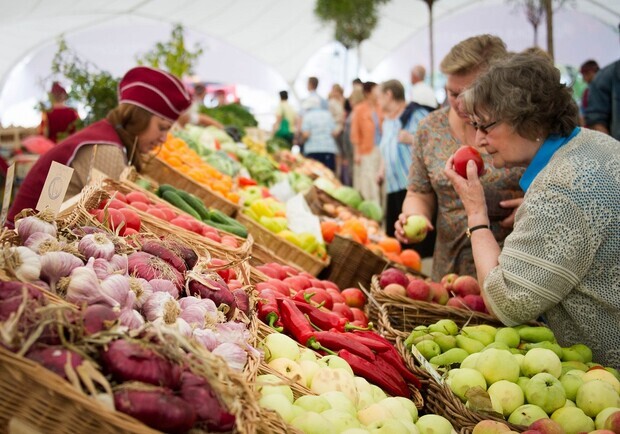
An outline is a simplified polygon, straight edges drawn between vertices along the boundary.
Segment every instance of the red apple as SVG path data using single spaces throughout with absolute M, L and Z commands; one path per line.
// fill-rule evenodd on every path
M 421 279 L 415 279 L 409 283 L 406 289 L 407 295 L 410 298 L 421 301 L 430 301 L 432 297 L 431 289 L 428 283 Z
M 453 290 L 453 283 L 459 276 L 455 273 L 450 273 L 443 276 L 440 282 L 446 289 L 446 290 L 451 291 Z
M 345 303 L 345 300 L 339 290 L 336 290 L 332 288 L 327 288 L 326 291 L 331 297 L 334 304 L 337 303 Z
M 614 433 L 619 434 L 620 434 L 620 411 L 619 411 L 612 413 L 607 419 L 604 424 L 604 429 L 613 431 Z
M 456 297 L 451 297 L 446 304 L 446 306 L 449 306 L 462 309 L 464 309 L 468 306 L 465 303 L 463 298 L 459 296 L 454 296 Z
M 564 430 L 561 425 L 557 422 L 548 418 L 544 418 L 546 419 L 541 419 L 537 420 L 531 424 L 527 429 L 532 430 L 542 433 L 540 434 L 563 434 Z
M 479 295 L 468 294 L 463 297 L 463 300 L 468 307 L 473 310 L 479 312 L 485 312 L 486 310 L 485 304 L 483 298 Z
M 350 307 L 363 308 L 366 302 L 366 298 L 363 292 L 358 288 L 351 287 L 353 288 L 348 288 L 344 289 L 341 293 L 345 300 L 345 304 L 346 304 Z
M 381 288 L 385 288 L 388 284 L 396 283 L 401 285 L 405 287 L 409 284 L 409 280 L 404 273 L 400 270 L 394 268 L 390 268 L 381 273 L 380 278 L 380 284 Z
M 473 160 L 476 164 L 478 169 L 478 176 L 482 176 L 484 172 L 484 163 L 482 158 L 478 150 L 473 147 L 469 146 L 462 146 L 454 153 L 454 157 L 453 161 L 454 169 L 461 177 L 467 178 L 467 172 L 466 167 L 469 160 Z
M 354 316 L 352 311 L 350 307 L 343 303 L 337 303 L 332 306 L 331 311 L 342 317 L 347 319 L 349 321 L 354 321 Z
M 480 288 L 478 282 L 474 277 L 465 275 L 467 276 L 459 276 L 453 283 L 453 291 L 458 295 L 463 297 L 470 294 L 476 295 L 480 294 Z
M 387 285 L 383 290 L 384 293 L 390 296 L 397 296 L 406 297 L 407 295 L 406 288 L 399 284 L 394 283 Z
M 360 309 L 353 307 L 352 306 L 351 310 L 353 314 L 354 320 L 353 322 L 364 324 L 362 327 L 367 327 L 368 323 L 368 319 L 365 313 Z
M 447 289 L 441 284 L 436 282 L 430 282 L 429 285 L 431 287 L 432 295 L 432 301 L 439 304 L 444 305 L 448 302 L 449 298 L 449 294 Z
M 326 290 L 327 289 L 334 289 L 340 291 L 340 289 L 337 284 L 331 281 L 327 280 L 323 280 L 321 281 Z

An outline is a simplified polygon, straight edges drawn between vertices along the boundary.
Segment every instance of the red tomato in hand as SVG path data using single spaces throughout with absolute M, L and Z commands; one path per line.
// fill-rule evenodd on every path
M 478 176 L 481 176 L 484 172 L 484 163 L 482 158 L 478 150 L 473 147 L 469 146 L 461 146 L 455 153 L 453 162 L 454 166 L 454 170 L 462 177 L 467 178 L 467 172 L 466 168 L 469 160 L 473 160 L 476 164 L 478 168 Z

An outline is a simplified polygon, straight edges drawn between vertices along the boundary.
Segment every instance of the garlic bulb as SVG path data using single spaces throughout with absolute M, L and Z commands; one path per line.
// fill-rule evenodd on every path
M 113 256 L 115 251 L 115 247 L 111 240 L 104 234 L 100 233 L 90 234 L 84 236 L 80 241 L 78 245 L 79 252 L 88 259 L 93 258 L 100 258 L 110 260 Z
M 16 221 L 15 228 L 23 243 L 26 243 L 30 236 L 38 232 L 46 233 L 56 238 L 57 235 L 56 222 L 49 223 L 35 216 L 29 216 Z
M 122 309 L 119 318 L 121 325 L 125 326 L 131 330 L 139 328 L 145 323 L 144 319 L 141 314 L 137 311 L 133 309 Z
M 186 321 L 181 318 L 177 318 L 174 322 L 170 323 L 166 323 L 166 322 L 163 318 L 159 318 L 152 322 L 154 326 L 160 328 L 164 328 L 172 329 L 176 330 L 184 336 L 188 337 L 192 337 L 192 329 L 190 325 Z
M 194 339 L 208 350 L 213 351 L 220 343 L 218 340 L 217 336 L 213 330 L 209 329 L 205 329 L 195 328 L 193 331 L 192 335 Z
M 66 297 L 67 301 L 78 304 L 84 303 L 91 304 L 100 303 L 115 307 L 120 305 L 120 303 L 107 295 L 102 290 L 98 279 L 93 268 L 94 259 L 92 257 L 85 266 L 74 268 L 69 277 L 61 279 L 59 283 L 61 286 L 66 288 Z
M 41 262 L 39 256 L 27 247 L 21 246 L 16 247 L 11 247 L 8 254 L 5 258 L 7 269 L 13 273 L 18 280 L 26 282 L 31 282 L 39 279 L 41 268 Z
M 116 301 L 119 305 L 124 306 L 129 292 L 130 292 L 130 285 L 129 278 L 123 275 L 113 274 L 108 277 L 100 283 L 101 288 L 102 292 L 108 296 Z
M 135 299 L 134 303 L 132 307 L 140 309 L 149 297 L 153 294 L 153 290 L 150 284 L 147 280 L 141 278 L 137 278 L 132 276 L 133 277 L 129 277 L 129 285 L 131 290 L 135 295 Z
M 188 296 L 179 300 L 179 304 L 181 308 L 181 312 L 180 317 L 189 323 L 193 327 L 204 328 L 208 326 L 212 326 L 217 323 L 220 318 L 216 305 L 211 299 L 201 299 L 192 296 Z
M 247 361 L 247 352 L 237 344 L 225 342 L 221 344 L 212 351 L 213 354 L 218 356 L 224 359 L 230 367 L 238 371 L 242 371 L 244 368 Z
M 60 243 L 58 241 L 55 237 L 47 233 L 43 232 L 37 232 L 30 235 L 27 240 L 23 243 L 25 247 L 27 247 L 36 253 L 41 254 L 44 252 L 53 251 L 57 251 L 61 249 Z
M 41 268 L 41 278 L 49 284 L 52 291 L 55 292 L 55 288 L 56 284 L 60 278 L 70 275 L 73 269 L 83 265 L 83 261 L 72 254 L 60 251 L 55 251 L 46 253 L 40 256 Z
M 155 320 L 159 319 L 163 320 L 166 324 L 171 324 L 176 321 L 181 311 L 178 303 L 168 292 L 154 292 L 145 302 L 142 308 L 144 315 L 148 321 L 154 322 Z
M 149 282 L 152 288 L 153 292 L 164 292 L 168 293 L 175 299 L 179 299 L 179 292 L 177 287 L 172 281 L 164 279 L 151 279 Z

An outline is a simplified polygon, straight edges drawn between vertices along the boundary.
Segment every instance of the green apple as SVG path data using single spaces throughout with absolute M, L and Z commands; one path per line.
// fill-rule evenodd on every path
M 432 359 L 432 358 L 441 354 L 441 348 L 437 343 L 432 340 L 424 340 L 419 342 L 415 345 L 419 352 L 428 360 Z
M 270 374 L 266 374 L 262 375 L 256 377 L 256 383 L 258 387 L 258 392 L 263 396 L 274 394 L 279 394 L 284 396 L 288 399 L 291 404 L 294 400 L 293 394 L 291 389 L 288 385 L 282 384 L 283 380 L 274 375 Z
M 371 405 L 375 403 L 374 398 L 371 392 L 365 391 L 364 392 L 360 392 L 359 391 L 357 400 L 356 407 L 358 411 L 363 410 L 367 408 Z
M 620 372 L 616 369 L 612 367 L 605 367 L 605 371 L 606 370 L 614 375 L 614 377 L 620 381 Z
M 415 423 L 418 419 L 418 410 L 414 403 L 410 400 L 406 398 L 402 397 L 394 397 L 393 399 L 397 400 L 405 409 L 407 409 L 410 414 L 411 418 L 411 420 Z
M 336 432 L 332 426 L 331 422 L 316 412 L 307 412 L 304 414 L 299 416 L 292 420 L 291 425 L 301 430 L 306 434 L 335 434 Z
M 303 373 L 306 380 L 306 387 L 310 388 L 314 374 L 322 367 L 315 361 L 306 360 L 302 360 L 298 362 L 298 363 Z
M 300 355 L 298 361 L 308 360 L 309 361 L 316 361 L 318 360 L 317 353 L 314 351 L 308 348 L 303 348 L 301 349 L 300 350 Z
M 459 330 L 458 325 L 452 320 L 447 319 L 443 319 L 438 321 L 434 324 L 427 327 L 430 332 L 439 332 L 448 335 L 456 336 Z
M 410 215 L 407 219 L 403 229 L 408 240 L 412 243 L 418 243 L 424 240 L 426 236 L 428 230 L 428 226 L 427 219 L 420 215 Z
M 514 329 L 510 327 L 504 327 L 506 328 L 501 328 L 497 330 L 495 337 L 495 342 L 505 343 L 509 348 L 515 348 L 519 345 L 520 341 L 520 336 L 518 332 Z
M 564 407 L 557 410 L 551 415 L 551 419 L 560 424 L 561 427 L 565 430 L 566 434 L 575 434 L 583 432 L 589 433 L 595 429 L 594 421 L 583 412 L 580 408 L 574 407 Z
M 521 366 L 521 370 L 525 376 L 532 377 L 539 373 L 548 373 L 557 378 L 561 377 L 562 369 L 560 358 L 551 350 L 542 348 L 533 348 L 527 352 Z
M 565 403 L 564 407 L 576 407 L 576 403 L 575 405 L 574 401 L 567 399 Z
M 320 395 L 321 397 L 325 398 L 333 409 L 342 411 L 347 412 L 353 415 L 357 416 L 357 410 L 354 404 L 343 392 L 337 391 L 329 391 L 331 392 L 326 392 Z
M 587 363 L 592 362 L 592 356 L 593 358 L 592 352 L 590 348 L 583 344 L 576 344 L 570 347 L 570 349 L 576 351 L 581 354 L 581 356 L 583 360 L 583 362 Z
M 433 341 L 439 345 L 441 352 L 445 352 L 456 347 L 456 338 L 451 335 L 439 334 L 441 335 L 434 335 Z
M 472 432 L 472 434 L 495 434 L 508 433 L 512 430 L 505 424 L 496 421 L 490 420 L 484 420 L 477 423 Z
M 604 369 L 593 369 L 588 371 L 583 375 L 582 379 L 584 383 L 594 380 L 600 380 L 605 382 L 611 385 L 617 393 L 620 393 L 620 383 L 612 373 Z
M 265 360 L 268 364 L 272 359 L 284 358 L 295 361 L 299 358 L 300 354 L 299 346 L 296 341 L 285 335 L 280 333 L 271 333 L 261 342 L 261 346 L 265 354 Z
M 378 404 L 388 409 L 388 410 L 394 419 L 402 420 L 412 422 L 414 422 L 408 409 L 404 407 L 398 399 L 394 397 L 388 397 L 378 402 Z
M 601 411 L 608 407 L 620 407 L 620 397 L 612 385 L 604 381 L 595 379 L 584 383 L 579 389 L 577 393 L 576 400 L 577 407 L 583 410 L 585 414 L 591 417 L 595 417 Z
M 585 374 L 583 371 L 574 369 L 576 370 L 570 370 L 560 377 L 560 381 L 565 391 L 566 398 L 574 401 L 576 397 L 577 392 L 583 383 L 583 377 Z
M 399 422 L 405 426 L 409 434 L 419 434 L 419 431 L 417 427 L 414 422 L 406 420 L 399 420 Z
M 540 373 L 533 376 L 525 388 L 525 396 L 528 403 L 539 406 L 548 414 L 552 413 L 556 410 L 564 406 L 566 399 L 565 391 L 560 381 L 552 375 L 547 373 Z
M 519 377 L 516 384 L 522 389 L 523 393 L 525 393 L 525 389 L 531 378 L 522 376 L 520 377 Z
M 409 431 L 405 425 L 400 421 L 396 420 L 387 419 L 385 420 L 377 421 L 370 424 L 367 427 L 370 433 L 375 434 L 409 434 Z
M 335 430 L 339 433 L 348 429 L 353 428 L 360 428 L 360 424 L 357 417 L 345 411 L 334 409 L 331 409 L 324 411 L 320 414 L 329 421 L 332 425 Z
M 473 353 L 466 357 L 461 363 L 460 368 L 468 368 L 475 369 L 477 362 L 478 359 L 481 353 Z
M 323 367 L 316 371 L 314 375 L 310 390 L 319 395 L 325 392 L 334 391 L 341 391 L 353 402 L 357 402 L 357 392 L 354 377 L 347 371 L 343 369 Z
M 378 403 L 374 403 L 364 409 L 357 412 L 357 416 L 359 421 L 364 425 L 369 425 L 374 422 L 386 420 L 393 419 L 393 417 L 389 409 L 383 406 Z
M 387 396 L 383 390 L 379 387 L 375 385 L 371 384 L 370 387 L 371 392 L 375 403 L 377 403 L 387 398 Z
M 487 389 L 492 401 L 497 401 L 501 407 L 503 415 L 507 417 L 517 408 L 525 404 L 524 394 L 520 387 L 516 384 L 505 380 L 501 380 L 494 383 Z
M 445 418 L 441 416 L 432 414 L 420 417 L 416 423 L 416 426 L 421 434 L 451 434 L 453 428 L 451 423 Z
M 531 404 L 526 404 L 519 407 L 509 416 L 508 421 L 510 423 L 517 425 L 529 426 L 534 422 L 539 419 L 548 418 L 548 416 L 543 409 L 535 405 Z
M 471 388 L 478 386 L 486 390 L 487 386 L 486 380 L 480 372 L 474 369 L 466 368 L 461 368 L 457 369 L 449 370 L 446 382 L 452 391 L 464 402 L 466 401 L 466 392 Z
M 318 364 L 329 368 L 338 369 L 343 369 L 350 373 L 352 377 L 354 374 L 352 369 L 348 363 L 343 359 L 335 355 L 328 355 L 323 357 L 318 360 Z
M 519 363 L 508 350 L 490 349 L 481 353 L 476 364 L 476 370 L 482 373 L 485 379 L 489 385 L 501 380 L 506 380 L 514 383 L 518 380 L 520 371 Z
M 261 397 L 259 401 L 260 406 L 264 408 L 270 409 L 276 412 L 289 424 L 296 416 L 293 406 L 284 395 L 278 394 L 269 394 Z
M 300 366 L 294 361 L 287 358 L 277 358 L 271 360 L 267 365 L 287 378 L 292 380 L 305 387 L 306 387 L 306 380 L 303 372 Z
M 571 370 L 580 370 L 584 372 L 585 372 L 589 369 L 585 363 L 574 361 L 569 361 L 567 362 L 563 362 L 561 363 L 562 367 L 562 375 Z
M 310 411 L 318 413 L 328 410 L 332 408 L 328 401 L 324 397 L 315 395 L 303 395 L 297 399 L 293 404 L 302 408 L 307 411 Z
M 351 428 L 341 432 L 340 434 L 368 434 L 371 432 L 366 429 L 362 428 Z
M 610 415 L 618 411 L 620 411 L 620 407 L 609 407 L 598 413 L 595 419 L 595 425 L 596 429 L 604 429 L 605 423 Z

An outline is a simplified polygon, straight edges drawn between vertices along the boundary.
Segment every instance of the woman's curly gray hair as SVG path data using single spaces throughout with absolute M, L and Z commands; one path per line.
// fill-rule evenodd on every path
M 480 76 L 462 96 L 466 111 L 475 118 L 504 122 L 512 126 L 520 136 L 530 139 L 534 139 L 552 134 L 568 136 L 579 123 L 579 112 L 570 88 L 560 82 L 560 72 L 548 58 L 530 53 L 517 53 L 491 66 L 487 72 Z

